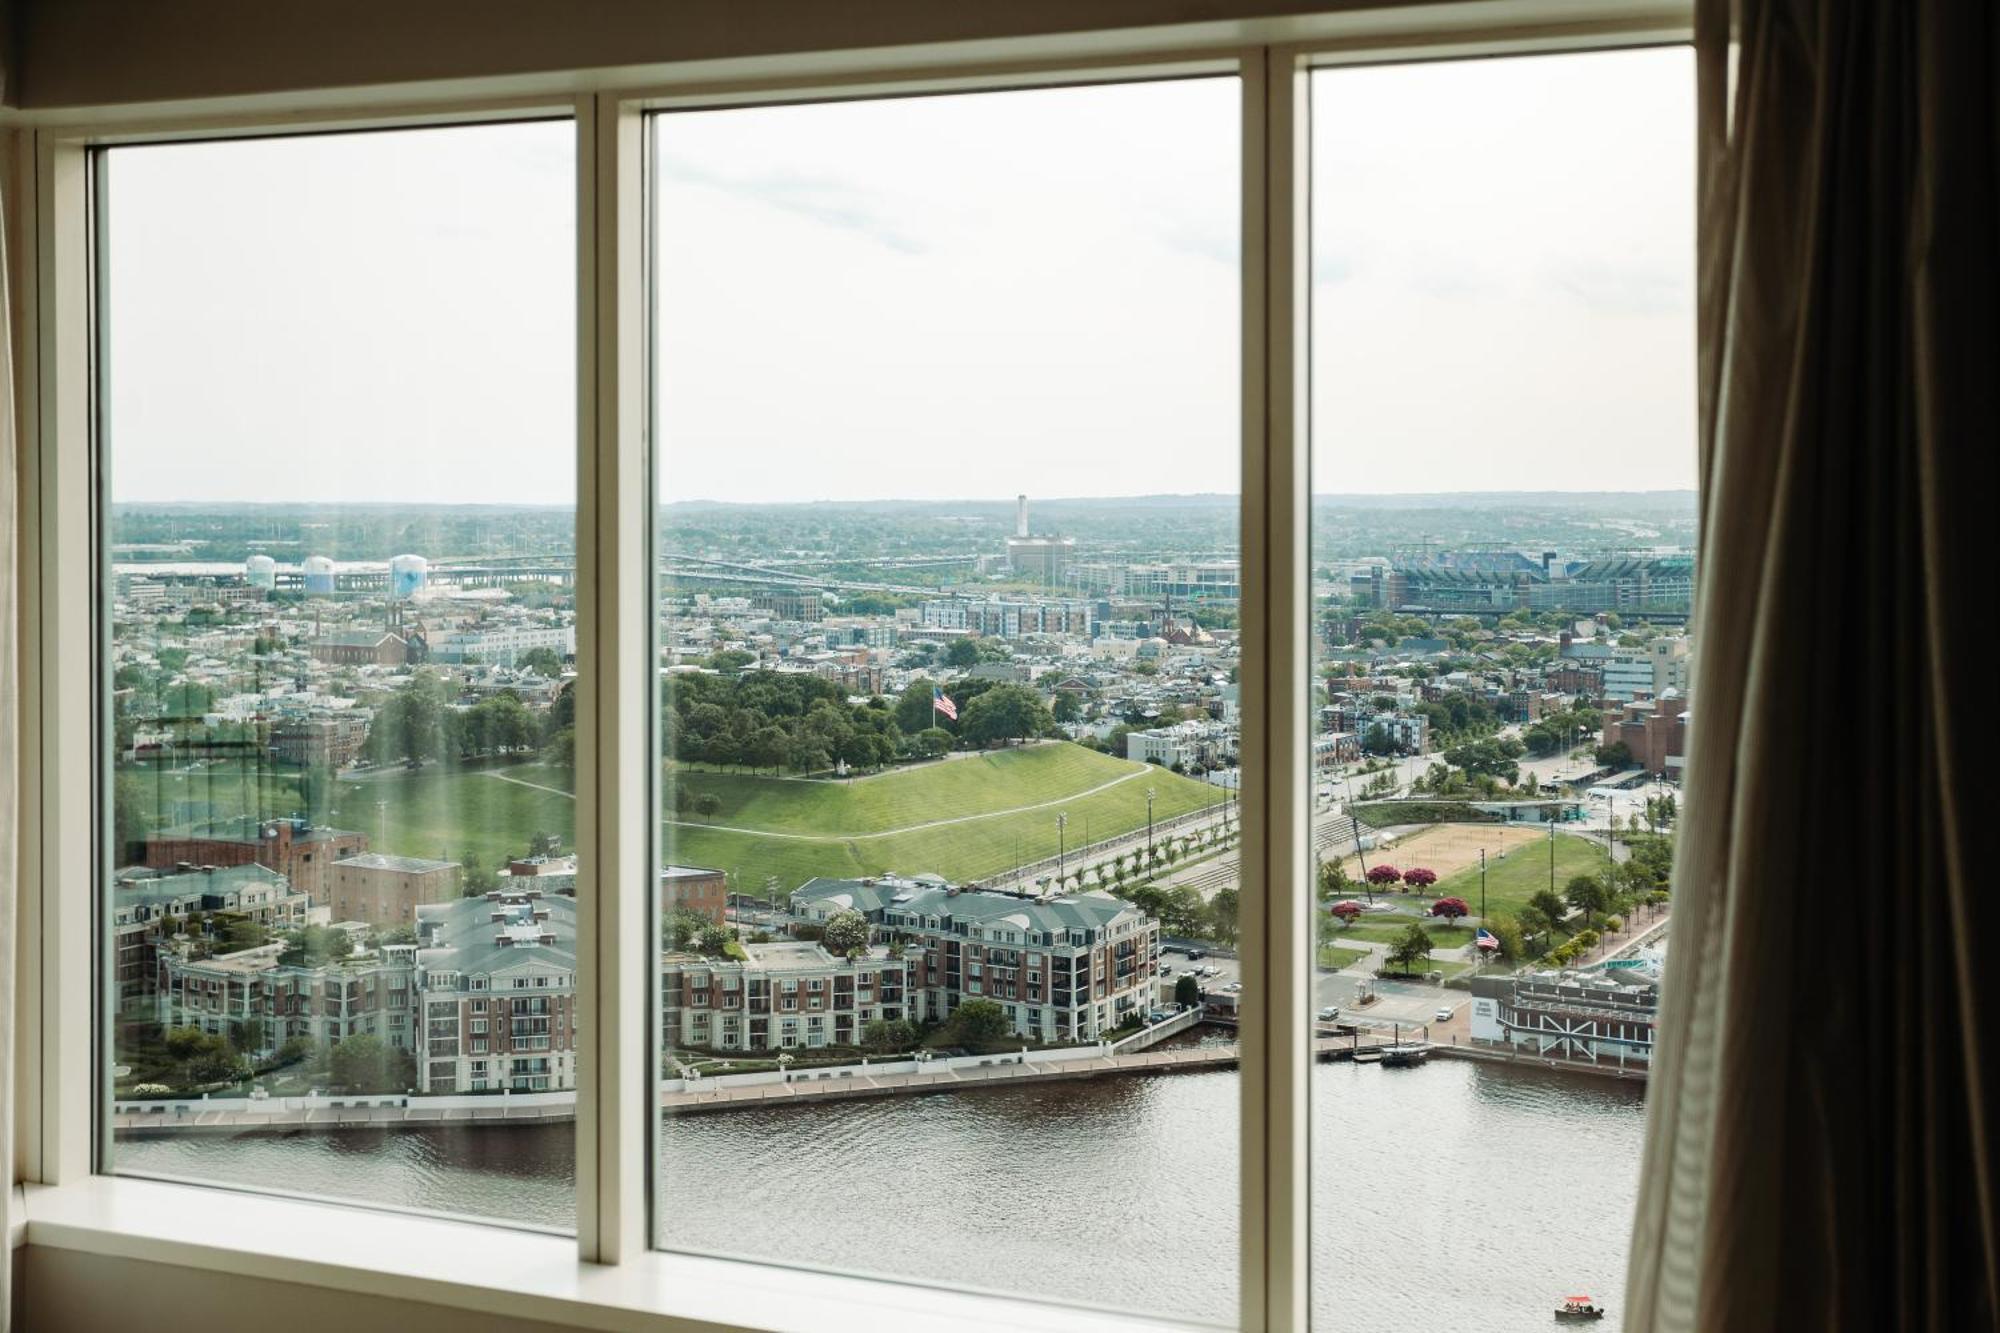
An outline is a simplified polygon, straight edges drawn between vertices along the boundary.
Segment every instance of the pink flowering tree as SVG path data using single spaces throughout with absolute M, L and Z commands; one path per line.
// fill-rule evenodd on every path
M 1428 913 L 1434 917 L 1443 917 L 1454 924 L 1458 918 L 1470 915 L 1469 905 L 1465 899 L 1457 897 L 1443 897 L 1432 904 Z
M 1403 883 L 1421 893 L 1437 882 L 1438 876 L 1432 869 L 1421 867 L 1414 867 L 1405 871 L 1402 876 Z

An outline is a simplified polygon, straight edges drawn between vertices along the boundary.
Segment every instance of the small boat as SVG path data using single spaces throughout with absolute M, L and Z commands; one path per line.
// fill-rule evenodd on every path
M 1431 1053 L 1431 1045 L 1418 1043 L 1416 1044 L 1401 1044 L 1385 1048 L 1381 1052 L 1381 1063 L 1386 1067 L 1409 1067 L 1424 1063 Z
M 1565 1297 L 1562 1304 L 1555 1309 L 1554 1314 L 1556 1321 L 1565 1323 L 1594 1321 L 1604 1319 L 1606 1310 L 1596 1306 L 1588 1295 L 1572 1295 Z

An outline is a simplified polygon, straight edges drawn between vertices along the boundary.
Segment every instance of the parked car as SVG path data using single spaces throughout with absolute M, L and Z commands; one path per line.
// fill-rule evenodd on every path
M 1159 969 L 1160 975 L 1171 975 L 1174 970 L 1172 965 L 1167 963 L 1161 963 Z
M 1188 948 L 1187 955 L 1190 961 L 1196 961 L 1206 957 L 1206 951 L 1196 948 Z
M 1449 1021 L 1453 1015 L 1453 1009 L 1450 1007 L 1441 1007 L 1436 1012 L 1434 1016 L 1434 1021 L 1441 1022 Z
M 1328 1006 L 1318 1010 L 1317 1020 L 1323 1022 L 1329 1022 L 1337 1019 L 1340 1014 L 1340 1006 Z

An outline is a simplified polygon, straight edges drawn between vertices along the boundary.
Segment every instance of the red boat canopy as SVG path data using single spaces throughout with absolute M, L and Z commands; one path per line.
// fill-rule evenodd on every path
M 1588 1295 L 1571 1295 L 1564 1298 L 1567 1302 L 1582 1303 L 1590 1303 L 1591 1299 Z

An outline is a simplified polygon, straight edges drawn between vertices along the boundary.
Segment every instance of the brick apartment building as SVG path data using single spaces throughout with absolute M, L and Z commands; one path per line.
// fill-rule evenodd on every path
M 1688 707 L 1687 697 L 1676 692 L 1670 692 L 1658 699 L 1642 699 L 1624 704 L 1619 714 L 1606 720 L 1602 741 L 1607 746 L 1621 742 L 1630 750 L 1634 763 L 1652 775 L 1677 774 L 1685 753 Z
M 155 992 L 156 1017 L 165 1026 L 192 1026 L 239 1040 L 257 1055 L 296 1039 L 324 1047 L 363 1034 L 412 1053 L 417 1068 L 417 1091 L 426 1093 L 567 1090 L 575 1087 L 575 920 L 573 899 L 497 890 L 482 897 L 419 906 L 416 943 L 359 950 L 348 958 L 311 967 L 282 962 L 282 942 L 203 959 L 183 947 L 161 950 Z
M 372 853 L 359 854 L 333 863 L 326 897 L 313 900 L 331 906 L 334 922 L 359 921 L 381 926 L 414 925 L 418 906 L 450 902 L 460 896 L 463 870 L 458 862 Z
M 859 910 L 880 935 L 906 942 L 910 1017 L 944 1019 L 965 999 L 984 998 L 999 1002 L 1013 1033 L 1043 1040 L 1092 1040 L 1106 1034 L 1149 1005 L 1158 971 L 1159 922 L 1131 904 L 1103 892 L 1041 898 L 950 887 L 934 877 L 919 880 L 886 877 L 870 880 L 813 879 L 794 892 L 790 901 L 794 917 L 820 923 L 840 910 Z
M 571 897 L 529 891 L 509 890 L 418 908 L 416 981 L 424 1038 L 418 1061 L 420 1092 L 563 1091 L 575 1088 L 575 902 Z
M 726 871 L 711 868 L 671 865 L 661 871 L 661 911 L 664 917 L 678 910 L 690 911 L 703 916 L 716 925 L 725 925 L 728 887 Z
M 326 767 L 337 771 L 354 765 L 360 758 L 369 731 L 366 718 L 347 713 L 335 713 L 286 720 L 276 723 L 271 730 L 269 744 L 272 755 L 281 762 L 306 767 Z
M 886 946 L 874 946 L 859 959 L 838 958 L 816 942 L 784 942 L 744 945 L 744 960 L 716 959 L 688 953 L 669 953 L 662 961 L 661 990 L 662 1048 L 752 1051 L 854 1044 L 869 1021 L 919 1017 L 908 1010 L 908 961 L 889 957 Z
M 282 819 L 260 820 L 243 819 L 210 822 L 157 833 L 146 839 L 139 858 L 146 867 L 162 870 L 260 865 L 288 881 L 292 889 L 319 903 L 328 902 L 329 870 L 334 862 L 366 852 L 369 840 L 362 833 L 314 826 L 303 820 Z
M 179 948 L 160 952 L 155 1001 L 158 1020 L 165 1027 L 194 1027 L 238 1041 L 251 1054 L 267 1053 L 294 1039 L 320 1046 L 336 1045 L 350 1036 L 370 1035 L 395 1048 L 412 1049 L 414 946 L 390 946 L 319 966 L 287 965 L 281 961 L 285 944 L 278 942 L 202 959 Z
M 132 868 L 117 874 L 112 903 L 114 984 L 119 1005 L 152 994 L 160 941 L 169 923 L 183 923 L 203 913 L 238 916 L 277 931 L 305 925 L 309 898 L 293 889 L 283 876 L 255 863 L 225 867 L 208 867 L 180 872 Z

